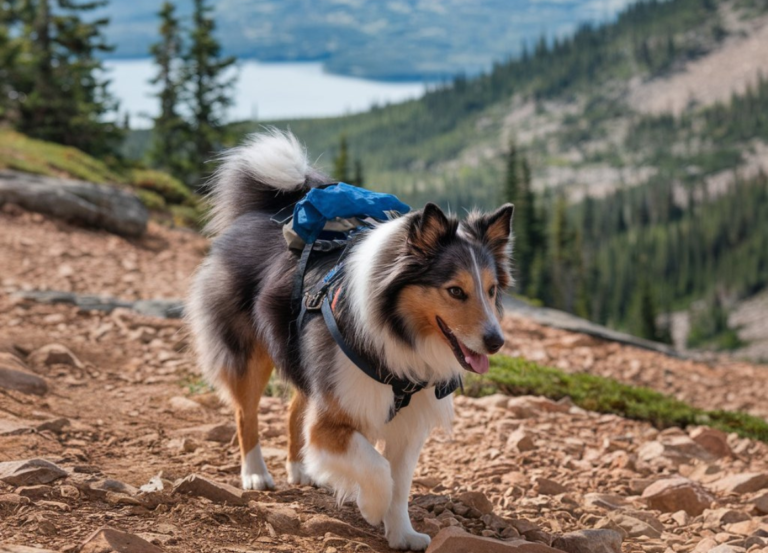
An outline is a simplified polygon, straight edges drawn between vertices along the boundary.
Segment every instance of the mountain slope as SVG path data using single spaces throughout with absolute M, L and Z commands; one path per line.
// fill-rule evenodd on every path
M 531 161 L 535 186 L 542 194 L 539 211 L 553 212 L 552 196 L 562 192 L 571 200 L 570 219 L 578 232 L 574 244 L 583 252 L 568 289 L 561 292 L 544 280 L 535 295 L 547 305 L 573 310 L 600 323 L 628 330 L 642 301 L 650 302 L 663 312 L 687 308 L 693 301 L 717 295 L 732 299 L 748 297 L 768 285 L 768 257 L 763 246 L 768 223 L 764 173 L 768 167 L 768 81 L 760 77 L 767 61 L 755 51 L 768 51 L 768 4 L 757 0 L 674 0 L 637 4 L 627 9 L 614 24 L 580 30 L 570 39 L 548 46 L 542 43 L 531 56 L 497 65 L 492 72 L 475 79 L 458 78 L 449 86 L 436 88 L 423 99 L 344 118 L 278 122 L 298 134 L 327 167 L 333 159 L 340 135 L 346 135 L 353 157 L 362 160 L 371 187 L 396 193 L 416 206 L 437 199 L 447 207 L 491 206 L 499 204 L 509 142 L 513 138 Z M 232 128 L 238 134 L 257 127 L 244 122 Z M 649 290 L 647 300 L 637 297 L 641 290 Z M 557 304 L 565 293 L 567 304 Z
M 572 30 L 578 22 L 595 22 L 609 19 L 630 0 L 606 0 L 526 1 L 480 0 L 469 2 L 458 0 L 399 0 L 395 2 L 366 2 L 362 0 L 265 0 L 256 3 L 239 0 L 220 0 L 213 3 L 221 40 L 226 53 L 268 61 L 324 60 L 327 70 L 339 73 L 385 79 L 430 79 L 441 78 L 465 71 L 473 74 L 490 66 L 491 62 L 517 52 L 523 41 L 532 42 L 544 31 L 551 35 L 561 35 Z M 137 0 L 132 2 L 112 2 L 101 11 L 111 17 L 110 38 L 117 46 L 116 54 L 125 57 L 146 57 L 150 44 L 156 40 L 158 3 L 154 0 Z M 191 2 L 179 2 L 180 14 L 189 15 Z

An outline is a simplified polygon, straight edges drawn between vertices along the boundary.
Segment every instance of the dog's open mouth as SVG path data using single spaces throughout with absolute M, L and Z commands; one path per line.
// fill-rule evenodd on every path
M 487 355 L 475 352 L 464 345 L 455 335 L 444 321 L 438 315 L 436 319 L 440 328 L 447 340 L 456 358 L 464 369 L 479 374 L 484 374 L 488 372 L 489 368 L 489 360 Z

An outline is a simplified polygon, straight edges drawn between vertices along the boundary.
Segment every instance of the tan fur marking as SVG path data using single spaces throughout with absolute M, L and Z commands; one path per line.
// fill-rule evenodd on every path
M 477 295 L 476 286 L 472 274 L 466 271 L 460 271 L 443 289 L 412 286 L 405 288 L 401 294 L 398 309 L 403 317 L 415 325 L 414 331 L 422 335 L 427 335 L 433 332 L 443 335 L 436 321 L 437 315 L 455 332 L 462 335 L 470 335 L 483 328 L 486 320 L 486 312 L 481 299 Z M 450 296 L 446 289 L 451 286 L 459 286 L 469 295 L 467 301 L 461 302 Z M 483 293 L 486 294 L 495 281 L 493 272 L 483 269 L 481 277 L 483 281 Z M 493 300 L 486 298 L 492 305 Z
M 352 418 L 344 411 L 336 400 L 330 396 L 324 396 L 324 409 L 318 415 L 310 431 L 310 442 L 314 447 L 338 454 L 345 452 L 354 433 L 357 429 Z
M 303 427 L 307 405 L 307 398 L 301 391 L 295 390 L 290 406 L 288 426 L 289 431 L 288 438 L 288 461 L 293 462 L 297 462 L 302 460 L 302 449 L 304 444 Z
M 273 363 L 265 348 L 261 344 L 257 344 L 250 358 L 245 374 L 239 377 L 230 376 L 224 380 L 233 400 L 241 458 L 243 463 L 248 452 L 252 450 L 259 442 L 258 416 L 260 399 L 269 381 L 273 368 Z M 223 375 L 228 375 L 230 371 L 222 370 Z

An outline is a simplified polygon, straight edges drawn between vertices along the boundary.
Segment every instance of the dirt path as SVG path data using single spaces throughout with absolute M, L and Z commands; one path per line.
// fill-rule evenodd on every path
M 44 457 L 67 471 L 66 477 L 35 487 L 3 482 L 0 464 L 0 541 L 74 553 L 92 531 L 106 525 L 138 535 L 170 552 L 319 551 L 388 551 L 380 530 L 366 524 L 351 504 L 339 506 L 326 490 L 289 487 L 285 482 L 285 399 L 269 397 L 263 404 L 261 419 L 266 460 L 279 488 L 275 493 L 222 491 L 239 505 L 228 505 L 215 496 L 192 497 L 172 491 L 174 482 L 193 474 L 237 487 L 239 470 L 231 412 L 198 380 L 180 321 L 146 318 L 124 310 L 84 313 L 71 306 L 24 303 L 9 295 L 21 284 L 138 298 L 179 296 L 206 243 L 194 235 L 155 228 L 145 242 L 135 244 L 23 215 L 0 214 L 0 284 L 0 364 L 19 363 L 45 380 L 49 391 L 41 396 L 0 389 L 0 463 Z M 768 551 L 768 498 L 768 446 L 732 436 L 655 430 L 647 424 L 594 414 L 543 399 L 494 397 L 478 400 L 458 397 L 454 436 L 435 434 L 429 441 L 418 466 L 410 512 L 418 529 L 434 535 L 448 525 L 500 539 L 515 538 L 558 546 L 557 537 L 578 529 L 614 528 L 624 535 L 623 552 L 707 552 L 721 542 L 733 546 L 725 552 Z M 510 351 L 572 370 L 580 367 L 609 374 L 609 366 L 634 370 L 633 359 L 640 359 L 639 374 L 656 363 L 682 395 L 688 393 L 681 375 L 698 367 L 677 361 L 664 363 L 649 354 L 580 336 L 509 320 Z M 699 503 L 673 497 L 666 503 L 657 501 L 649 484 L 679 474 L 689 478 L 681 486 L 696 491 Z M 737 490 L 727 477 L 731 474 L 758 474 Z M 159 474 L 163 491 L 137 491 Z M 68 276 L 59 274 L 62 258 L 74 269 Z M 107 477 L 128 485 L 104 486 Z M 624 378 L 642 381 L 646 377 L 629 374 Z M 163 239 L 165 248 L 147 247 Z

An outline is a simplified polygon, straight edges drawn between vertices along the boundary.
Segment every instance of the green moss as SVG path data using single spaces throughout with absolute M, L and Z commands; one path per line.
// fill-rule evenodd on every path
M 169 174 L 154 170 L 141 169 L 131 171 L 129 177 L 131 185 L 139 189 L 151 191 L 161 196 L 170 204 L 181 204 L 190 199 L 192 194 L 188 188 L 180 181 L 176 179 Z
M 6 168 L 50 176 L 64 176 L 91 182 L 117 184 L 125 181 L 118 174 L 114 172 L 104 163 L 74 148 L 34 139 L 10 130 L 0 130 L 0 168 Z
M 165 200 L 162 196 L 150 190 L 138 189 L 135 192 L 146 208 L 152 211 L 164 211 L 167 207 Z
M 649 422 L 658 428 L 677 427 L 685 428 L 690 425 L 705 425 L 728 432 L 735 432 L 741 436 L 768 442 L 768 421 L 743 413 L 723 411 L 708 411 L 691 406 L 683 402 L 648 388 L 631 386 L 608 378 L 581 373 L 570 374 L 551 367 L 544 367 L 523 359 L 496 355 L 491 361 L 491 368 L 487 376 L 470 378 L 464 387 L 469 395 L 485 395 L 499 391 L 512 395 L 540 395 L 556 400 L 568 397 L 579 407 L 595 412 L 616 414 L 626 418 Z

